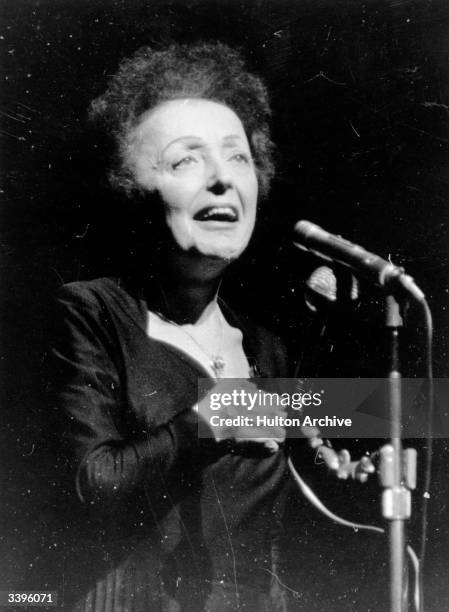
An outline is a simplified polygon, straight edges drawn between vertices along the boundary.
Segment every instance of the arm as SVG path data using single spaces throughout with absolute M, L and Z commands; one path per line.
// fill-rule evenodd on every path
M 189 408 L 154 431 L 143 431 L 138 438 L 129 439 L 122 424 L 127 404 L 121 381 L 123 377 L 120 349 L 108 311 L 96 297 L 65 286 L 60 291 L 55 320 L 55 329 L 52 353 L 52 370 L 54 406 L 58 413 L 58 421 L 62 422 L 64 442 L 76 473 L 76 489 L 81 500 L 88 502 L 108 502 L 118 501 L 145 488 L 150 492 L 155 482 L 168 478 L 182 462 L 194 457 L 200 452 L 195 414 Z

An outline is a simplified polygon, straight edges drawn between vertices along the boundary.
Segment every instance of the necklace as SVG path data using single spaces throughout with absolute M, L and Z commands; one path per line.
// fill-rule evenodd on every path
M 157 314 L 167 322 L 176 327 L 191 339 L 206 357 L 208 358 L 210 367 L 214 373 L 215 378 L 222 378 L 226 365 L 226 361 L 221 353 L 224 336 L 223 316 L 216 302 L 215 303 L 216 307 L 215 310 L 218 314 L 218 320 L 220 328 L 220 337 L 217 349 L 213 354 L 208 350 L 195 338 L 193 334 L 186 330 L 184 326 L 167 317 L 161 313 Z M 164 291 L 161 286 L 161 292 L 168 312 L 170 310 L 169 307 L 167 298 Z
M 189 332 L 183 327 L 171 321 L 170 322 L 175 324 L 180 329 L 194 342 L 207 357 L 210 361 L 209 364 L 214 373 L 215 378 L 222 378 L 226 364 L 224 358 L 221 354 L 224 331 L 221 312 L 217 309 L 219 314 L 220 334 L 220 339 L 218 344 L 217 351 L 213 354 L 206 350 L 204 346 Z

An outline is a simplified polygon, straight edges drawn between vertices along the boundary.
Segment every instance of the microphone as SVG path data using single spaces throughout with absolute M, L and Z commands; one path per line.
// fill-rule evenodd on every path
M 367 251 L 363 248 L 346 240 L 339 236 L 331 234 L 317 225 L 305 220 L 302 220 L 296 223 L 294 230 L 294 245 L 301 249 L 309 251 L 326 260 L 337 262 L 349 268 L 361 276 L 383 288 L 389 293 L 399 297 L 404 295 L 412 296 L 417 300 L 422 302 L 425 298 L 424 294 L 415 283 L 412 277 L 406 274 L 403 268 L 395 265 L 374 254 Z
M 311 311 L 314 312 L 331 307 L 337 303 L 340 296 L 340 291 L 339 280 L 332 269 L 327 266 L 319 266 L 309 277 L 305 284 L 305 298 L 306 304 Z M 351 276 L 347 280 L 344 297 L 346 303 L 356 303 L 359 297 L 359 285 L 357 280 L 351 273 L 347 273 Z

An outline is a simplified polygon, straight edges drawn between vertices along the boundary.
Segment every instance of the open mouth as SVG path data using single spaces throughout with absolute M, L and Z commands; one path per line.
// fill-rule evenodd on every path
M 199 221 L 206 221 L 229 222 L 233 223 L 238 221 L 238 213 L 237 209 L 233 206 L 227 205 L 221 206 L 208 206 L 204 208 L 197 212 L 194 216 L 194 220 Z

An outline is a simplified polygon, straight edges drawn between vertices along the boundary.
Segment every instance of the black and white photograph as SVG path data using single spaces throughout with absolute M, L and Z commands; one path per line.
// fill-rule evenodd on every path
M 57 610 L 73 612 L 441 612 L 449 610 L 449 361 L 449 3 L 441 0 L 0 0 L 0 118 L 1 220 L 0 365 L 1 379 L 0 514 L 0 610 Z

